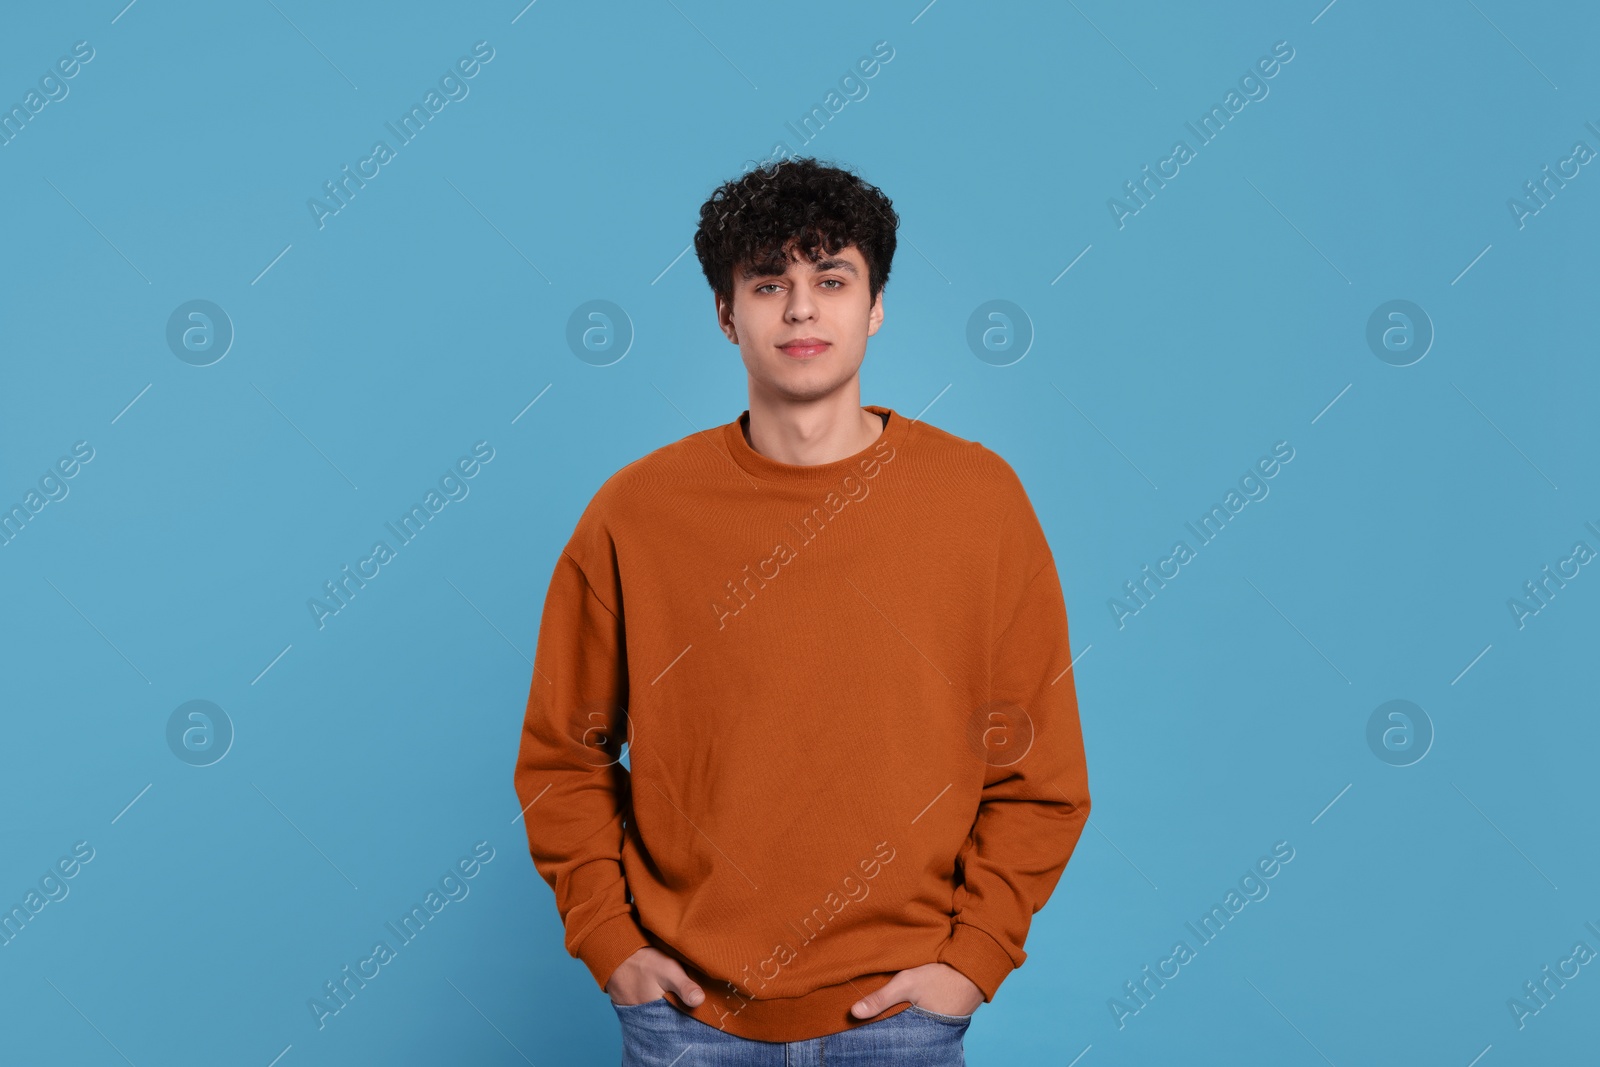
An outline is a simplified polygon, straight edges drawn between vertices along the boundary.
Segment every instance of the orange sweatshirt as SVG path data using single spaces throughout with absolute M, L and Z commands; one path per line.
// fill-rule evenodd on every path
M 887 424 L 874 444 L 846 459 L 810 467 L 785 464 L 756 453 L 744 435 L 749 415 L 669 444 L 622 468 L 597 490 L 555 566 L 544 606 L 515 778 L 535 868 L 553 888 L 568 947 L 601 986 L 633 951 L 649 945 L 677 959 L 707 996 L 693 1009 L 669 992 L 673 1005 L 736 1036 L 771 1041 L 806 1040 L 858 1026 L 849 1007 L 903 969 L 942 961 L 973 980 L 987 999 L 1022 961 L 1029 924 L 1056 886 L 1091 811 L 1064 604 L 1053 555 L 1020 481 L 1005 460 L 981 445 L 871 404 Z

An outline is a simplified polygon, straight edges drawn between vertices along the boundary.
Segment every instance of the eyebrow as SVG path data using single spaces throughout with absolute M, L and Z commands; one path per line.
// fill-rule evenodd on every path
M 820 260 L 813 265 L 813 273 L 820 273 L 832 270 L 836 270 L 847 273 L 859 279 L 859 272 L 852 262 L 846 259 L 835 257 L 831 257 Z M 783 277 L 783 272 L 775 273 L 763 270 L 759 270 L 746 266 L 741 273 L 742 280 L 752 280 L 757 278 L 778 277 Z

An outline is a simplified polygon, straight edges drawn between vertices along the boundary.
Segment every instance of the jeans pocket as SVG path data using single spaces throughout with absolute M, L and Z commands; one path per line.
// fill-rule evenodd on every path
M 951 1015 L 935 1012 L 911 1003 L 906 1010 L 942 1023 L 961 1026 L 970 1025 L 974 1015 Z
M 623 1004 L 613 1001 L 610 1002 L 614 1008 L 621 1011 L 664 1005 L 669 1005 L 668 999 L 664 995 L 655 999 L 637 1004 Z

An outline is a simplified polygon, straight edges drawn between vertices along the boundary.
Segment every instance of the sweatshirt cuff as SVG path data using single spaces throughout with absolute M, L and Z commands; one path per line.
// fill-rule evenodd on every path
M 631 914 L 621 914 L 603 924 L 588 935 L 575 953 L 588 968 L 602 992 L 617 967 L 638 949 L 650 946 L 650 942 Z
M 951 938 L 941 947 L 936 960 L 954 968 L 975 983 L 983 993 L 985 1002 L 991 1001 L 1001 982 L 1015 967 L 1011 956 L 997 941 L 977 927 L 957 921 L 954 925 Z

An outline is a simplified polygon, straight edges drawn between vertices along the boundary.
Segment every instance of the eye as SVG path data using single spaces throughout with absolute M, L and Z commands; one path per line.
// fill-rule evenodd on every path
M 842 287 L 844 283 L 842 279 L 833 279 L 826 279 L 820 284 L 832 284 Z
M 755 292 L 761 292 L 766 289 L 772 287 L 777 287 L 779 283 L 765 283 L 756 287 Z

